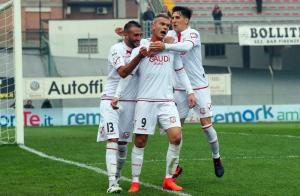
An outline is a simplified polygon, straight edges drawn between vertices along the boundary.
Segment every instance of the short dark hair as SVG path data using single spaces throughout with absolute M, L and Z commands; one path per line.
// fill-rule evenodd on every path
M 127 22 L 124 26 L 124 31 L 127 32 L 128 32 L 131 27 L 135 27 L 142 28 L 142 26 L 137 22 L 132 20 L 132 21 Z
M 154 21 L 156 18 L 160 18 L 161 17 L 166 19 L 170 19 L 170 18 L 167 14 L 161 13 L 159 14 L 158 14 L 154 17 Z
M 173 6 L 172 13 L 176 12 L 180 12 L 181 14 L 182 15 L 189 19 L 189 21 L 192 15 L 192 10 L 187 7 L 177 6 L 175 6 L 174 8 Z

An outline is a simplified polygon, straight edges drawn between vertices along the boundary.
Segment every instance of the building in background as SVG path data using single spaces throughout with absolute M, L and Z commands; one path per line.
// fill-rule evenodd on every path
M 115 19 L 134 18 L 138 18 L 138 5 L 135 0 L 65 0 L 22 0 L 22 21 L 23 43 L 24 48 L 39 48 L 40 44 L 41 34 L 45 33 L 47 37 L 48 33 L 48 20 L 61 20 L 63 19 L 68 20 L 99 19 Z M 6 0 L 0 0 L 0 4 L 8 1 Z

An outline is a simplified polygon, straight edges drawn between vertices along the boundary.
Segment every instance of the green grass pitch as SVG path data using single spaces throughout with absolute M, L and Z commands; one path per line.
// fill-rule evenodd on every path
M 298 195 L 300 191 L 300 123 L 258 123 L 256 124 L 216 124 L 225 171 L 225 175 L 221 178 L 215 177 L 209 147 L 201 130 L 199 124 L 186 124 L 184 128 L 184 140 L 180 163 L 184 170 L 183 174 L 178 179 L 178 184 L 184 187 L 183 193 L 195 195 Z M 106 195 L 107 183 L 107 176 L 91 170 L 37 156 L 14 145 L 0 145 L 0 195 L 16 196 L 21 195 L 76 195 L 80 196 L 91 195 Z M 97 126 L 82 126 L 78 127 L 25 128 L 25 144 L 29 147 L 55 157 L 80 163 L 105 170 L 105 143 L 96 143 Z M 161 136 L 158 132 L 150 138 L 145 151 L 144 163 L 142 171 L 141 181 L 160 187 L 165 173 L 165 157 L 168 143 L 166 136 Z M 133 195 L 173 195 L 173 194 L 141 185 L 141 192 Z M 122 175 L 130 179 L 131 174 L 130 163 L 131 144 L 130 144 L 128 158 Z M 124 190 L 120 195 L 132 195 L 127 193 L 129 186 L 129 181 L 121 181 L 120 185 Z

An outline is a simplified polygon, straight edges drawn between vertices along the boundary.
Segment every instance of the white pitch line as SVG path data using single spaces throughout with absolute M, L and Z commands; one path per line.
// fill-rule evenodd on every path
M 282 156 L 278 155 L 280 156 L 247 156 L 229 157 L 222 157 L 222 160 L 234 160 L 257 159 L 296 159 L 300 158 L 300 155 L 288 155 Z M 191 159 L 180 159 L 180 161 L 210 161 L 213 159 L 209 158 L 195 158 Z M 147 163 L 164 162 L 167 160 L 163 159 L 152 159 L 150 160 L 145 160 L 142 162 Z M 88 165 L 103 165 L 107 163 L 102 162 L 98 162 L 100 163 L 88 163 Z M 129 163 L 131 162 L 129 161 L 128 161 Z
M 269 134 L 253 134 L 247 133 L 231 132 L 219 132 L 217 133 L 226 134 L 237 135 L 252 136 L 265 136 L 278 137 L 287 138 L 291 138 L 300 139 L 300 136 L 290 135 L 285 135 Z
M 67 160 L 53 156 L 47 155 L 46 153 L 38 151 L 32 148 L 28 147 L 24 145 L 19 145 L 20 148 L 44 158 L 46 158 L 55 161 L 61 162 L 83 168 L 88 169 L 100 174 L 107 175 L 107 173 L 106 171 L 96 167 L 90 166 L 86 164 L 73 161 Z M 148 188 L 152 188 L 161 191 L 171 193 L 175 195 L 186 196 L 191 196 L 190 194 L 181 192 L 176 192 L 162 189 L 161 187 L 149 183 L 141 182 L 140 183 L 140 184 Z M 131 179 L 125 177 L 121 177 L 121 180 L 129 182 L 131 182 Z

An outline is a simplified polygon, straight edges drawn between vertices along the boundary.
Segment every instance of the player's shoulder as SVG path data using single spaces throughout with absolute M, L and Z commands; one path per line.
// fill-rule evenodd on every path
M 123 42 L 118 42 L 120 43 L 117 43 L 113 45 L 112 45 L 110 49 L 111 53 L 116 52 L 122 51 L 124 47 L 123 44 L 124 46 Z
M 188 30 L 190 32 L 200 33 L 199 32 L 199 31 L 193 28 L 189 27 Z
M 191 34 L 189 35 L 193 34 L 200 35 L 199 31 L 197 31 L 197 30 L 192 28 L 188 28 L 187 31 L 187 33 Z

